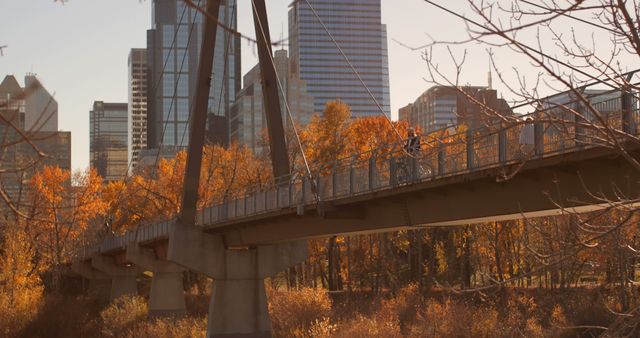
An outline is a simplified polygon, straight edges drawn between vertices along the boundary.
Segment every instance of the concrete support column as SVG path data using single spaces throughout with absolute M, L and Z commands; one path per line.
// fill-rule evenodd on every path
M 168 259 L 188 268 L 206 275 L 214 279 L 209 311 L 208 329 L 207 337 L 271 337 L 271 324 L 267 309 L 267 302 L 264 285 L 264 278 L 271 276 L 306 259 L 307 255 L 307 245 L 305 241 L 253 248 L 231 249 L 225 248 L 221 236 L 204 233 L 194 226 L 176 225 L 170 236 L 168 252 Z
M 186 314 L 186 304 L 184 292 L 183 275 L 185 269 L 174 263 L 164 260 L 158 259 L 152 248 L 143 248 L 134 243 L 130 243 L 127 247 L 126 256 L 127 261 L 131 262 L 140 267 L 153 273 L 151 285 L 149 303 L 149 317 L 174 316 L 180 316 Z
M 111 287 L 111 278 L 106 274 L 93 268 L 90 262 L 86 261 L 73 261 L 72 268 L 73 271 L 89 281 L 89 286 L 86 293 L 88 297 L 107 302 L 109 299 L 109 295 Z
M 137 283 L 136 278 L 141 273 L 140 269 L 134 266 L 120 266 L 116 265 L 112 257 L 109 257 L 97 254 L 92 257 L 92 267 L 101 271 L 108 275 L 111 279 L 111 286 L 109 299 L 112 301 L 123 295 L 133 295 L 137 294 Z

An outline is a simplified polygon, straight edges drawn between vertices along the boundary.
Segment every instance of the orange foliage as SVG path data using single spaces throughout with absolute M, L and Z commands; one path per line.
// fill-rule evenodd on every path
M 94 170 L 73 175 L 69 172 L 56 167 L 46 167 L 34 175 L 30 182 L 30 186 L 33 202 L 33 220 L 30 224 L 29 230 L 33 238 L 37 238 L 38 251 L 45 263 L 56 268 L 61 266 L 71 254 L 72 250 L 80 236 L 87 228 L 96 215 L 102 214 L 105 210 L 106 205 L 101 198 L 102 188 L 102 180 Z

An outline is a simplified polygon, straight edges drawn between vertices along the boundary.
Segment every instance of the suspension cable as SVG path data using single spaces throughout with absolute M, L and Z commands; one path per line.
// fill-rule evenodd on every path
M 282 95 L 287 113 L 289 119 L 291 123 L 296 141 L 297 144 L 300 149 L 303 160 L 305 167 L 310 179 L 312 179 L 312 173 L 308 161 L 308 159 L 303 148 L 295 122 L 293 118 L 287 98 L 286 92 L 285 92 L 281 81 L 277 71 L 275 63 L 273 59 L 273 55 L 270 55 L 269 61 L 273 67 L 277 82 L 278 87 Z M 251 0 L 253 10 L 256 14 L 255 16 L 261 31 L 262 38 L 267 46 L 268 44 L 268 40 L 265 34 L 265 30 L 263 25 L 258 15 L 257 14 L 257 10 L 255 6 L 254 0 Z M 319 201 L 319 197 L 315 191 L 314 194 Z
M 153 89 L 154 96 L 158 94 L 158 90 L 163 79 L 171 54 L 169 52 L 164 59 L 162 67 L 162 70 L 158 79 L 154 84 Z M 154 160 L 154 169 L 157 165 L 163 144 L 162 144 L 167 125 L 165 121 L 162 129 L 161 140 L 158 151 Z M 129 178 L 129 173 L 132 168 L 133 162 L 133 156 L 128 162 L 127 168 L 123 175 L 124 175 L 122 182 L 126 185 Z M 186 13 L 187 6 L 183 6 L 178 23 L 178 27 L 181 27 Z M 169 50 L 173 51 L 177 41 L 177 30 L 175 30 Z M 118 193 L 116 200 L 119 204 L 125 189 L 121 189 Z M 108 215 L 108 219 L 113 219 L 114 210 L 116 206 L 114 205 Z M 169 109 L 171 112 L 175 98 L 175 93 Z M 148 197 L 148 190 L 145 196 L 145 201 L 144 205 L 146 205 Z M 181 71 L 178 75 L 178 79 L 179 79 Z M 198 0 L 199 4 L 202 0 Z M 183 55 L 183 63 L 185 58 Z M 110 228 L 109 231 L 114 232 Z M 191 34 L 191 30 L 190 32 L 189 41 Z

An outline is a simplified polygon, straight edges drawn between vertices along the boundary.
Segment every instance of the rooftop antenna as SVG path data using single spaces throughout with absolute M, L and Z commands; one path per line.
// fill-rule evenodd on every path
M 489 89 L 493 89 L 492 86 L 492 76 L 491 65 L 491 61 L 489 58 L 489 63 L 488 80 L 488 87 Z
M 285 50 L 284 49 L 284 22 L 281 22 L 281 30 L 280 39 L 281 49 Z

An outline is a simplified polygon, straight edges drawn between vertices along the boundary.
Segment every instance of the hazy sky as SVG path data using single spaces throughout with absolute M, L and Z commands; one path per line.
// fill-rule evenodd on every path
M 0 77 L 13 73 L 21 83 L 26 72 L 35 72 L 48 90 L 54 94 L 59 105 L 59 125 L 61 130 L 72 131 L 72 165 L 75 170 L 88 167 L 89 145 L 89 114 L 93 101 L 127 102 L 127 56 L 131 48 L 146 46 L 146 30 L 151 27 L 151 0 L 71 0 L 63 6 L 50 0 L 0 0 L 0 46 L 8 45 L 0 59 Z M 430 36 L 438 40 L 465 38 L 465 27 L 460 20 L 445 14 L 420 0 L 382 0 L 383 22 L 388 25 L 391 101 L 394 116 L 399 108 L 413 101 L 431 85 L 424 80 L 426 68 L 421 51 L 413 51 L 393 41 L 398 40 L 409 45 L 418 46 L 430 41 Z M 489 64 L 485 46 L 471 44 L 467 46 L 469 53 L 461 82 L 477 85 L 486 85 Z M 287 33 L 287 11 L 290 0 L 267 0 L 272 36 L 274 40 Z M 239 30 L 246 35 L 254 36 L 249 0 L 239 0 Z M 253 47 L 243 41 L 242 74 L 247 71 L 258 61 Z M 511 67 L 521 68 L 524 73 L 529 66 L 527 60 L 506 57 L 500 61 Z M 438 2 L 463 12 L 469 12 L 463 0 L 443 0 Z M 440 49 L 436 55 L 444 67 L 451 64 L 445 50 Z M 496 87 L 500 92 L 501 86 L 497 83 Z

